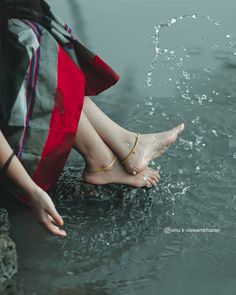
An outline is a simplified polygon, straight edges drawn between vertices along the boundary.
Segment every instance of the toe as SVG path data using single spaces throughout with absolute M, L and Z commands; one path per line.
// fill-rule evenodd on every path
M 149 180 L 152 185 L 152 186 L 156 186 L 157 182 L 158 181 L 152 178 Z
M 151 188 L 153 185 L 150 179 L 146 181 L 146 187 Z
M 158 175 L 154 172 L 151 174 L 151 179 L 152 179 L 157 182 L 159 179 Z
M 177 135 L 181 133 L 184 129 L 184 123 L 182 123 L 178 125 L 171 129 L 172 133 L 172 134 L 176 134 Z
M 160 177 L 155 175 L 155 176 L 152 177 L 152 178 L 156 183 L 159 182 L 160 178 Z
M 178 130 L 178 134 L 179 134 L 183 131 L 185 127 L 184 123 L 182 123 L 177 126 Z
M 155 181 L 155 182 L 159 182 L 160 179 L 159 170 L 155 170 L 151 168 L 150 167 L 149 173 L 149 177 Z

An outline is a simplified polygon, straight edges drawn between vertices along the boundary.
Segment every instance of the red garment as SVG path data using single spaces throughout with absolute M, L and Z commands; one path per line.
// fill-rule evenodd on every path
M 57 89 L 54 101 L 54 107 L 51 118 L 50 124 L 50 128 L 47 140 L 43 150 L 41 158 L 32 178 L 36 184 L 40 186 L 46 192 L 50 193 L 54 187 L 64 167 L 66 161 L 73 146 L 83 106 L 86 81 L 85 80 L 85 75 L 70 57 L 63 48 L 59 44 L 58 63 L 58 68 Z M 109 67 L 97 56 L 95 56 L 93 66 L 95 71 L 94 74 L 88 74 L 93 72 L 90 67 L 87 71 L 87 75 L 90 80 L 89 85 L 93 85 L 93 89 L 87 89 L 87 93 L 93 94 L 97 92 L 101 87 L 101 85 L 96 85 L 97 80 L 101 80 L 96 78 L 96 69 L 99 69 L 100 73 L 103 66 L 105 71 L 109 71 Z M 105 83 L 102 87 L 107 87 L 112 82 L 105 79 Z M 27 200 L 21 195 L 20 200 L 27 203 Z M 92 80 L 92 79 L 94 79 L 94 86 Z
M 17 12 L 13 6 L 10 15 L 9 30 L 10 44 L 14 44 L 8 62 L 11 66 L 12 79 L 4 78 L 0 82 L 9 81 L 9 93 L 11 93 L 11 104 L 8 104 L 10 98 L 5 94 L 6 103 L 0 111 L 1 115 L 6 108 L 8 112 L 3 124 L 2 132 L 29 175 L 43 190 L 50 192 L 55 185 L 73 146 L 83 105 L 84 96 L 98 94 L 114 85 L 119 79 L 119 75 L 96 54 L 87 48 L 78 38 L 73 36 L 69 27 L 54 13 L 46 2 L 42 0 L 43 8 L 43 13 L 39 12 L 38 23 L 30 18 L 31 13 L 27 1 L 22 1 L 22 5 L 17 6 Z M 23 192 L 13 183 L 3 183 L 15 196 L 23 198 Z M 11 60 L 15 62 L 11 64 Z
M 58 65 L 58 79 L 57 90 L 55 98 L 54 107 L 51 118 L 50 126 L 50 130 L 46 144 L 42 153 L 41 159 L 33 177 L 33 179 L 44 191 L 50 191 L 54 187 L 72 148 L 74 143 L 79 121 L 83 106 L 85 86 L 85 77 L 83 73 L 79 68 L 72 60 L 59 44 Z

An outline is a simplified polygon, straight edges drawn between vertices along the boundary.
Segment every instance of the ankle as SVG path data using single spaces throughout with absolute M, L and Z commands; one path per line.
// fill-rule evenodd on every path
M 133 147 L 134 146 L 137 134 L 133 132 L 129 132 L 131 131 L 127 132 L 124 136 L 123 141 L 123 156 L 129 153 L 130 151 Z
M 110 164 L 114 158 L 114 156 L 112 152 L 110 150 L 109 152 L 105 153 L 102 155 L 91 155 L 87 156 L 85 160 L 86 166 L 86 170 L 89 171 L 94 171 L 94 170 L 108 166 Z

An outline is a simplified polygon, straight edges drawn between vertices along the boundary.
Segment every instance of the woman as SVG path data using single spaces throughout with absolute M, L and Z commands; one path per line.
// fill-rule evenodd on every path
M 0 13 L 0 128 L 0 154 L 1 182 L 21 200 L 31 205 L 39 221 L 51 232 L 60 236 L 65 236 L 66 232 L 62 229 L 63 222 L 48 194 L 55 185 L 72 148 L 79 152 L 85 160 L 84 179 L 88 183 L 99 185 L 111 183 L 124 184 L 136 187 L 155 186 L 159 180 L 159 173 L 148 167 L 150 161 L 160 156 L 173 143 L 184 128 L 184 123 L 168 131 L 152 134 L 136 134 L 125 129 L 118 125 L 102 112 L 89 97 L 100 93 L 115 84 L 119 79 L 119 75 L 97 55 L 92 52 L 72 35 L 67 25 L 55 15 L 48 4 L 43 0 L 1 0 Z

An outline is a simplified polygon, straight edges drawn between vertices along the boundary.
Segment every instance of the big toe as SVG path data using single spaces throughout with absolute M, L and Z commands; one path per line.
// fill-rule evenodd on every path
M 170 130 L 172 135 L 173 135 L 174 139 L 176 139 L 179 134 L 183 131 L 185 127 L 184 123 L 182 123 L 178 125 L 177 126 Z
M 185 127 L 184 123 L 182 123 L 175 127 L 177 130 L 177 134 L 179 134 L 183 131 Z

